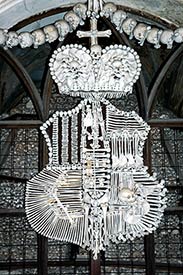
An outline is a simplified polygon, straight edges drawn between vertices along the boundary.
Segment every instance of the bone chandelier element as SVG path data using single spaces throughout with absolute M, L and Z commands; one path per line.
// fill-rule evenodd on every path
M 50 61 L 50 70 L 53 78 L 58 85 L 60 93 L 65 93 L 70 94 L 73 96 L 91 97 L 93 91 L 98 93 L 94 93 L 97 97 L 101 96 L 118 97 L 132 92 L 133 85 L 139 77 L 141 65 L 137 53 L 132 49 L 128 47 L 120 45 L 116 45 L 108 47 L 101 51 L 100 45 L 96 44 L 92 46 L 90 51 L 80 45 L 67 45 L 62 47 L 55 51 Z
M 90 51 L 80 45 L 67 45 L 55 51 L 50 61 L 50 69 L 53 78 L 58 85 L 60 92 L 74 96 L 80 95 L 85 98 L 74 109 L 67 111 L 58 111 L 44 123 L 41 129 L 47 143 L 48 148 L 49 162 L 46 168 L 28 182 L 26 190 L 26 213 L 31 226 L 39 233 L 47 237 L 77 244 L 93 252 L 94 259 L 96 259 L 99 252 L 106 249 L 110 242 L 118 243 L 121 241 L 132 240 L 136 237 L 140 237 L 150 233 L 157 227 L 163 214 L 166 202 L 165 195 L 164 181 L 159 182 L 155 175 L 150 176 L 143 162 L 143 149 L 150 127 L 134 111 L 130 112 L 120 111 L 109 102 L 105 97 L 118 97 L 132 92 L 132 87 L 140 75 L 140 61 L 136 52 L 128 47 L 120 45 L 114 45 L 102 50 L 96 38 L 103 36 L 107 38 L 110 34 L 109 30 L 101 32 L 97 30 L 97 20 L 102 2 L 88 2 L 88 12 L 91 22 L 91 30 L 77 33 L 79 37 L 91 37 L 91 46 Z

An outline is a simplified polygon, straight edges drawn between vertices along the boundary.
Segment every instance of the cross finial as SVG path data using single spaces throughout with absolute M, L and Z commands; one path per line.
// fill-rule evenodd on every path
M 91 47 L 98 44 L 98 37 L 110 37 L 111 34 L 111 30 L 99 31 L 97 29 L 97 19 L 95 18 L 91 18 L 90 20 L 91 30 L 89 31 L 77 31 L 77 35 L 79 38 L 88 37 L 91 39 Z

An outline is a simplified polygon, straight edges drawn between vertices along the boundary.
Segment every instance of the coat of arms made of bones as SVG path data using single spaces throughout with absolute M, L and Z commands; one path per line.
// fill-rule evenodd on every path
M 63 46 L 54 52 L 50 61 L 50 69 L 52 77 L 57 84 L 60 92 L 74 96 L 80 96 L 84 98 L 75 108 L 68 111 L 56 111 L 43 125 L 41 129 L 48 147 L 49 163 L 40 173 L 28 181 L 26 191 L 26 213 L 31 226 L 39 233 L 47 237 L 76 244 L 92 251 L 95 260 L 100 250 L 105 250 L 107 245 L 111 242 L 117 243 L 145 235 L 150 233 L 157 228 L 164 211 L 166 201 L 165 194 L 164 181 L 158 181 L 155 175 L 151 176 L 143 162 L 143 148 L 150 128 L 144 120 L 134 111 L 128 112 L 118 110 L 106 98 L 118 98 L 132 92 L 133 86 L 140 74 L 141 66 L 138 54 L 131 48 L 120 45 L 112 45 L 102 50 L 97 41 L 98 37 L 110 37 L 111 30 L 101 31 L 97 30 L 98 11 L 101 4 L 95 1 L 93 3 L 89 2 L 88 13 L 92 29 L 88 32 L 78 31 L 77 36 L 82 37 L 91 37 L 91 46 L 90 50 L 80 45 L 69 45 Z

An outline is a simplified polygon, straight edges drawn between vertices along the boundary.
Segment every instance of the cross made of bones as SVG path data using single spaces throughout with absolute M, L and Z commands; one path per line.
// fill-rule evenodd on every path
M 81 38 L 87 37 L 91 39 L 91 46 L 99 44 L 98 43 L 98 38 L 101 37 L 110 37 L 111 33 L 111 30 L 99 31 L 97 29 L 97 19 L 95 18 L 91 18 L 90 21 L 91 30 L 87 31 L 77 31 L 77 35 L 80 39 Z

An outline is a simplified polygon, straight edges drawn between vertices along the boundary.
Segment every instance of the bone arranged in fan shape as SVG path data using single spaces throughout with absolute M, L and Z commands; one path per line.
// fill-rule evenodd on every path
M 119 241 L 133 240 L 134 238 L 143 236 L 148 234 L 155 230 L 159 224 L 165 207 L 166 201 L 164 198 L 165 194 L 165 190 L 163 189 L 164 181 L 158 182 L 154 176 L 150 176 L 145 170 L 138 172 L 125 172 L 117 171 L 112 173 L 111 178 L 111 182 L 112 182 L 110 195 L 109 210 L 107 214 L 107 219 L 109 239 L 115 243 L 119 243 Z
M 77 170 L 77 171 L 72 170 L 63 172 L 61 168 L 53 169 L 45 169 L 28 182 L 26 190 L 26 213 L 31 226 L 39 233 L 47 237 L 64 241 L 75 243 L 81 246 L 84 241 L 83 237 L 84 227 L 84 211 L 81 199 L 82 193 L 81 171 Z

